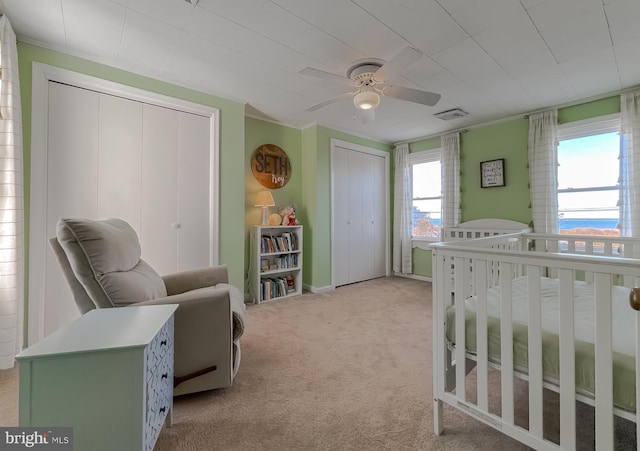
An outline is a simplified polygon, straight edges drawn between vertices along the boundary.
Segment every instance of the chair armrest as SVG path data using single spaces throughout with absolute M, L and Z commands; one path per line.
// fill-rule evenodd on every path
M 209 267 L 173 273 L 162 276 L 168 295 L 173 295 L 183 293 L 200 288 L 211 287 L 221 283 L 228 283 L 228 274 L 227 265 L 219 265 Z
M 178 308 L 175 313 L 174 334 L 175 338 L 174 347 L 174 376 L 179 377 L 191 374 L 214 365 L 220 369 L 229 366 L 231 359 L 233 332 L 233 324 L 229 288 L 219 288 L 209 287 L 180 294 L 129 304 L 134 306 L 168 304 L 178 304 Z
M 229 287 L 206 287 L 204 288 L 185 292 L 158 298 L 127 304 L 126 306 L 163 305 L 168 304 L 176 304 L 180 306 L 186 306 L 192 302 L 200 301 L 204 300 L 215 303 L 220 303 L 229 304 Z

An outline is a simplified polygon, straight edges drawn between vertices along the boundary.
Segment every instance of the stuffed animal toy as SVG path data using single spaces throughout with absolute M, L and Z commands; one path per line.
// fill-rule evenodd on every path
M 282 217 L 282 225 L 297 225 L 298 223 L 295 214 L 295 206 L 291 205 L 280 207 L 280 214 Z

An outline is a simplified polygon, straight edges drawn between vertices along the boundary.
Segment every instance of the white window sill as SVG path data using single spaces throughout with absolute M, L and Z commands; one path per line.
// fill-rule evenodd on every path
M 412 238 L 412 248 L 419 248 L 423 250 L 430 250 L 430 245 L 434 243 L 440 242 L 442 240 L 435 238 L 419 238 L 416 237 Z

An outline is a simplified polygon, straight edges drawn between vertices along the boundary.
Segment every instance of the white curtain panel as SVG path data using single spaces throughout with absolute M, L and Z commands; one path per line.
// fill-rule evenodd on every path
M 441 210 L 442 216 L 441 228 L 458 226 L 460 215 L 460 156 L 459 133 L 455 132 L 441 136 L 441 162 L 442 184 L 442 205 Z
M 2 69 L 0 89 L 0 180 L 0 370 L 13 367 L 16 354 L 22 350 L 23 342 L 24 267 L 24 257 L 23 236 L 24 232 L 23 213 L 23 162 L 20 90 L 19 85 L 16 36 L 6 15 L 0 18 L 0 65 Z
M 557 191 L 557 149 L 558 141 L 557 110 L 551 110 L 529 115 L 528 159 L 529 169 L 532 224 L 533 231 L 540 233 L 558 233 L 557 218 L 558 214 Z
M 620 144 L 620 197 L 619 201 L 620 215 L 620 228 L 622 236 L 640 236 L 640 182 L 640 91 L 621 93 L 621 121 Z
M 393 260 L 392 265 L 394 273 L 403 273 L 407 274 L 412 272 L 412 248 L 411 244 L 412 232 L 412 220 L 411 216 L 412 206 L 412 193 L 411 170 L 409 159 L 409 146 L 405 143 L 396 145 L 395 150 L 394 207 L 393 246 Z

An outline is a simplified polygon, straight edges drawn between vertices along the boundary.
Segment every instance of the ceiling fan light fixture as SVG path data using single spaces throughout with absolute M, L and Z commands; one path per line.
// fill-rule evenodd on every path
M 360 109 L 365 110 L 376 108 L 380 102 L 380 98 L 378 94 L 372 91 L 362 91 L 354 96 L 353 101 L 355 106 Z

